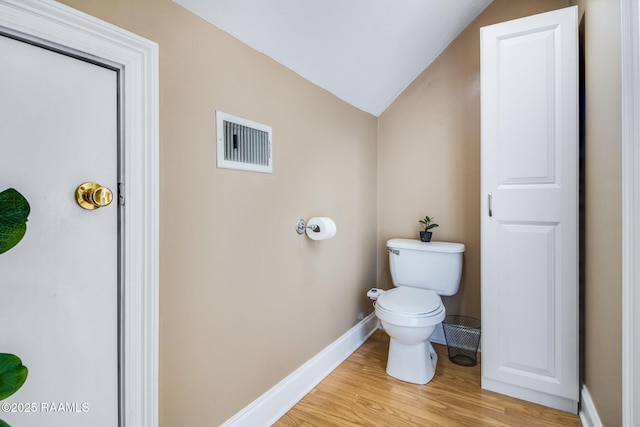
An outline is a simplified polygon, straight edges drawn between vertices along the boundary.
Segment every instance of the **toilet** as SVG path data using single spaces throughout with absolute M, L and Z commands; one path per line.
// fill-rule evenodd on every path
M 437 325 L 445 319 L 446 311 L 440 296 L 450 296 L 456 294 L 459 288 L 462 271 L 462 258 L 465 248 L 464 244 L 447 242 L 421 242 L 420 240 L 395 238 L 387 242 L 391 275 L 394 288 L 387 291 L 379 291 L 375 304 L 375 313 L 384 329 L 390 337 L 389 351 L 386 370 L 387 374 L 403 381 L 418 384 L 426 384 L 434 377 L 438 356 L 429 340 Z

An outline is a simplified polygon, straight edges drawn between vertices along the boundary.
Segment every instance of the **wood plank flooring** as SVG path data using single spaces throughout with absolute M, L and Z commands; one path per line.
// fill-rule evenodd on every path
M 467 426 L 471 427 L 484 426 L 522 427 L 539 426 L 582 426 L 578 416 L 484 390 L 480 386 L 480 365 L 473 367 L 463 367 L 448 361 L 446 346 L 435 345 L 439 358 L 436 374 L 433 380 L 425 385 L 409 384 L 388 376 L 385 372 L 389 338 L 385 332 L 379 330 L 362 346 L 278 421 L 273 425 L 278 427 L 385 426 L 401 427 L 430 426 Z

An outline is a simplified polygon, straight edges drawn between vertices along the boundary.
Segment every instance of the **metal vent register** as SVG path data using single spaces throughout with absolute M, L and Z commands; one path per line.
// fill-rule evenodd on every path
M 217 127 L 217 167 L 266 173 L 272 173 L 272 158 L 271 153 L 272 127 L 254 122 L 222 112 L 216 111 Z

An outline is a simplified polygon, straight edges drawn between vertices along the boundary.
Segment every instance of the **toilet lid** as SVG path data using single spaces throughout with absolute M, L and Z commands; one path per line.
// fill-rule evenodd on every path
M 383 293 L 377 299 L 376 304 L 381 308 L 388 311 L 400 313 L 407 315 L 424 315 L 438 310 L 442 304 L 440 296 L 431 290 L 408 287 L 397 287 Z

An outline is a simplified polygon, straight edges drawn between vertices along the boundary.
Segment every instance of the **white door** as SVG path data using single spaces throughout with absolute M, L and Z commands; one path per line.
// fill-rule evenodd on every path
M 75 188 L 86 181 L 94 181 L 116 192 L 118 179 L 118 72 L 104 67 L 0 35 L 0 191 L 13 187 L 26 198 L 31 208 L 25 236 L 16 247 L 0 255 L 0 352 L 16 354 L 30 371 L 23 387 L 1 404 L 0 419 L 15 427 L 66 426 L 116 427 L 119 418 L 118 323 L 118 202 L 93 210 L 84 210 L 75 200 Z
M 578 390 L 578 215 L 577 7 L 572 7 L 486 27 L 481 30 L 482 205 L 482 387 L 488 389 L 572 412 L 577 412 Z

